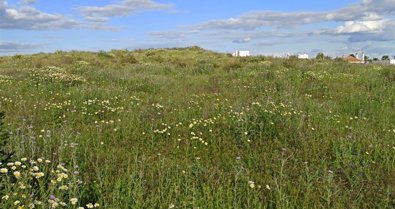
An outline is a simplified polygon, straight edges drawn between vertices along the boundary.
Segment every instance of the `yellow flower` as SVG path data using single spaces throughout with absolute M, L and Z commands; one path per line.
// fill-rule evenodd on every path
M 8 172 L 8 169 L 6 168 L 1 168 L 0 171 L 0 173 L 3 173 L 4 174 Z
M 59 190 L 67 190 L 68 188 L 68 186 L 67 185 L 63 185 L 59 187 Z
M 44 175 L 44 173 L 42 172 L 38 172 L 40 173 L 35 173 L 34 175 L 37 179 L 43 177 Z
M 15 163 L 16 166 L 20 166 L 21 164 L 21 162 L 17 161 Z
M 24 184 L 20 184 L 19 187 L 21 189 L 26 189 L 26 186 Z
M 16 171 L 14 172 L 13 173 L 16 178 L 18 178 L 22 175 L 21 174 L 19 171 Z
M 253 181 L 249 181 L 248 183 L 250 188 L 254 188 L 255 187 L 255 183 Z
M 54 208 L 56 208 L 60 205 L 58 203 L 54 201 L 52 204 L 53 209 Z
M 72 205 L 75 205 L 78 201 L 78 199 L 76 198 L 71 198 L 70 201 Z

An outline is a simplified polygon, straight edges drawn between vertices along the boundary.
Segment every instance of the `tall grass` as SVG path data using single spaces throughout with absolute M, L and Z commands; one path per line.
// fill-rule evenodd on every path
M 395 208 L 395 68 L 390 66 L 366 65 L 355 65 L 329 60 L 291 60 L 265 57 L 236 58 L 194 47 L 181 49 L 119 50 L 98 53 L 84 52 L 63 52 L 7 57 L 0 57 L 0 110 L 6 113 L 5 126 L 9 132 L 8 148 L 14 152 L 13 165 L 1 164 L 7 171 L 1 175 L 3 188 L 0 208 L 10 208 L 40 202 L 35 208 L 50 208 L 55 203 L 64 203 L 63 208 L 94 207 L 117 209 L 124 208 Z M 51 177 L 59 164 L 70 173 L 68 193 L 56 193 L 63 184 L 50 184 Z M 37 179 L 21 168 L 12 169 L 16 162 L 25 162 L 26 167 L 36 166 L 38 158 L 52 163 L 38 165 L 45 177 Z M 28 190 L 20 189 L 14 170 L 20 170 Z

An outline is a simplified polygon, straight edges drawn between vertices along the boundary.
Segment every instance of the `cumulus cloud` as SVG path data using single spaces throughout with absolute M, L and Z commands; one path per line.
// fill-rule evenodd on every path
M 383 42 L 390 41 L 395 41 L 395 21 L 387 21 L 387 22 L 383 28 L 379 31 L 372 31 L 374 32 L 369 31 L 365 31 L 357 32 L 350 34 L 349 33 L 348 41 L 353 42 L 358 42 L 375 41 L 379 41 Z
M 34 30 L 51 29 L 55 29 L 74 28 L 80 26 L 79 22 L 63 15 L 59 14 L 52 14 L 43 12 L 37 9 L 30 6 L 24 6 L 20 8 L 13 8 L 9 7 L 6 0 L 0 0 L 0 29 L 21 29 Z
M 77 8 L 85 19 L 96 22 L 106 22 L 111 17 L 122 16 L 126 16 L 137 13 L 142 10 L 162 10 L 167 9 L 173 7 L 170 5 L 157 3 L 151 0 L 121 0 L 116 3 L 103 6 L 83 6 Z
M 348 6 L 334 11 L 314 12 L 287 12 L 265 11 L 252 12 L 243 14 L 237 17 L 226 19 L 209 21 L 196 25 L 197 28 L 202 29 L 232 29 L 253 30 L 268 26 L 270 27 L 281 28 L 296 26 L 333 21 L 338 22 L 361 20 L 376 20 L 381 17 L 377 14 L 384 15 L 395 14 L 395 0 L 380 0 L 373 3 L 368 1 L 360 3 L 362 4 Z M 374 23 L 364 22 L 368 25 L 370 25 Z
M 344 25 L 338 27 L 336 30 L 337 33 L 341 33 L 345 34 L 350 33 L 371 32 L 381 32 L 386 26 L 388 22 L 387 20 L 378 20 L 376 21 L 346 21 L 344 24 Z

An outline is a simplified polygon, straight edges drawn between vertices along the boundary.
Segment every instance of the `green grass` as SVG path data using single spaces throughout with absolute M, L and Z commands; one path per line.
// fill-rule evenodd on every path
M 17 208 L 13 202 L 18 200 L 26 206 L 35 200 L 43 201 L 35 208 L 50 208 L 49 195 L 53 194 L 68 205 L 62 208 L 76 208 L 91 203 L 99 203 L 101 208 L 117 209 L 130 208 L 332 208 L 395 208 L 395 66 L 353 65 L 339 61 L 282 59 L 266 57 L 234 58 L 228 55 L 207 51 L 194 46 L 190 48 L 100 52 L 64 52 L 6 57 L 0 57 L 0 110 L 5 112 L 5 127 L 10 133 L 6 150 L 14 152 L 13 163 L 25 157 L 29 159 L 49 159 L 51 164 L 25 163 L 29 166 L 38 165 L 47 174 L 37 182 L 33 177 L 14 178 L 11 166 L 1 165 L 9 171 L 1 176 L 0 196 L 9 195 L 9 200 L 0 199 L 0 208 Z M 58 163 L 64 163 L 70 176 L 69 191 L 59 193 L 60 184 L 49 184 Z M 23 180 L 33 187 L 26 190 L 14 185 Z M 73 206 L 69 199 L 75 197 L 79 201 Z

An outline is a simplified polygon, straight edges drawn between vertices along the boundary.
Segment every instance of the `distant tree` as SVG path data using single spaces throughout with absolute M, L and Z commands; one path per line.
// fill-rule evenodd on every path
M 349 56 L 356 58 L 357 57 L 353 54 L 349 54 Z
M 319 60 L 323 60 L 325 57 L 324 53 L 320 52 L 316 55 L 316 59 Z
M 387 55 L 383 55 L 385 56 L 382 56 L 381 60 L 390 60 L 389 56 Z
M 373 57 L 373 61 L 378 61 L 379 59 L 375 57 L 374 59 Z

